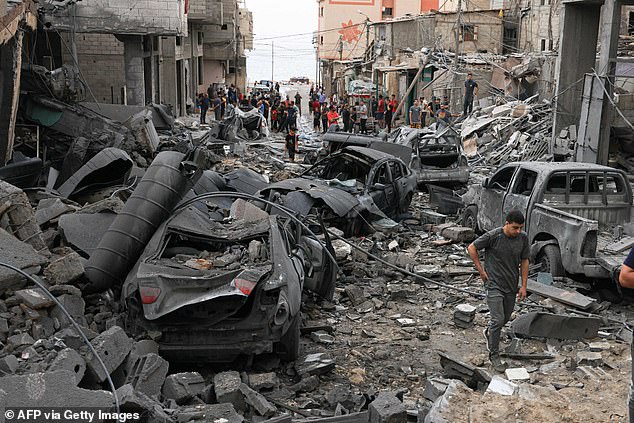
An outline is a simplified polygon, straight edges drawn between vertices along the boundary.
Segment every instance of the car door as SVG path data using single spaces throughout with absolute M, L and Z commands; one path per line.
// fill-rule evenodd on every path
M 399 162 L 395 160 L 390 160 L 388 163 L 390 170 L 391 177 L 395 188 L 395 209 L 402 210 L 406 202 L 406 197 L 408 193 L 408 182 L 406 176 L 404 172 L 404 166 Z
M 512 182 L 512 187 L 508 192 L 504 200 L 504 204 L 502 212 L 502 220 L 512 210 L 518 210 L 522 212 L 526 218 L 525 229 L 528 233 L 529 221 L 528 207 L 533 194 L 534 188 L 537 180 L 538 174 L 537 172 L 531 170 L 520 168 Z
M 479 227 L 486 231 L 502 226 L 504 200 L 514 174 L 517 169 L 517 165 L 506 165 L 498 170 L 492 177 L 488 178 L 487 183 L 483 185 L 481 193 L 479 207 L 477 215 Z
M 337 278 L 338 266 L 334 259 L 335 253 L 330 237 L 322 222 L 320 223 L 324 237 L 323 243 L 312 237 L 302 234 L 300 238 L 300 243 L 306 256 L 305 260 L 309 261 L 310 265 L 305 274 L 304 287 L 309 290 L 314 292 L 326 299 L 332 301 L 334 295 L 336 278 Z
M 389 216 L 393 215 L 396 209 L 395 207 L 396 191 L 390 175 L 388 163 L 386 162 L 381 162 L 374 166 L 373 171 L 370 176 L 370 183 L 367 189 L 369 195 L 379 209 Z

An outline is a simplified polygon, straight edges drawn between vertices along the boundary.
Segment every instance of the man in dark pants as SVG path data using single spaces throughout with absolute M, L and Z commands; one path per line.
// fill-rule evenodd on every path
M 474 97 L 478 92 L 478 85 L 472 78 L 472 74 L 468 72 L 467 79 L 464 84 L 465 86 L 464 97 L 463 114 L 466 115 L 472 112 L 473 108 L 473 101 Z
M 634 249 L 633 247 L 628 256 L 622 265 L 619 277 L 619 282 L 622 287 L 627 288 L 634 288 Z M 629 411 L 629 422 L 634 423 L 634 364 L 632 367 L 632 379 L 630 389 L 628 405 Z M 634 340 L 631 345 L 631 356 L 634 357 Z
M 506 368 L 506 364 L 499 358 L 499 344 L 502 327 L 509 321 L 515 305 L 515 297 L 522 301 L 526 296 L 529 262 L 529 246 L 527 234 L 523 230 L 525 219 L 522 213 L 516 209 L 508 213 L 503 227 L 494 229 L 484 234 L 474 241 L 468 248 L 469 253 L 485 285 L 490 313 L 490 319 L 489 324 L 484 333 L 491 363 L 496 371 L 503 372 Z M 485 264 L 484 269 L 480 262 L 478 252 L 485 249 Z M 518 281 L 521 269 L 521 286 L 518 291 Z

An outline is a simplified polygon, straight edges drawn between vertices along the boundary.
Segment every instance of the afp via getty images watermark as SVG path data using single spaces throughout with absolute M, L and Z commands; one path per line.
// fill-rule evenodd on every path
M 6 407 L 3 412 L 4 422 L 8 423 L 13 422 L 27 423 L 62 422 L 85 423 L 108 422 L 137 422 L 141 419 L 141 414 L 137 412 L 115 412 L 110 410 L 95 408 L 60 408 L 62 407 L 50 408 L 20 407 Z

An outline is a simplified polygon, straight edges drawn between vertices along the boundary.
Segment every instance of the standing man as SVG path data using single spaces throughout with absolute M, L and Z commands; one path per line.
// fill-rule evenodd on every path
M 286 143 L 285 144 L 287 152 L 288 152 L 290 161 L 293 162 L 297 151 L 298 145 L 298 137 L 294 128 L 291 128 L 285 139 Z
M 295 98 L 295 105 L 297 106 L 299 113 L 300 117 L 302 113 L 301 110 L 301 103 L 302 97 L 299 92 L 297 92 L 294 98 Z
M 621 267 L 619 278 L 619 284 L 624 288 L 634 288 L 634 248 L 632 248 L 628 256 Z M 630 423 L 634 423 L 634 366 L 632 366 L 632 377 L 629 396 L 628 406 L 629 410 L 629 419 Z M 631 356 L 634 357 L 634 340 L 631 345 Z
M 390 133 L 391 131 L 392 125 L 392 121 L 395 113 L 398 107 L 398 102 L 396 99 L 396 95 L 393 94 L 391 99 L 388 104 L 387 110 L 385 118 L 388 131 L 386 132 Z
M 503 372 L 507 366 L 499 357 L 499 344 L 502 327 L 509 321 L 515 305 L 515 299 L 522 300 L 526 297 L 526 293 L 529 264 L 529 246 L 527 234 L 523 230 L 525 219 L 522 213 L 518 210 L 512 210 L 507 214 L 505 223 L 503 227 L 494 229 L 484 234 L 469 245 L 468 251 L 485 285 L 488 305 L 490 312 L 490 320 L 488 326 L 484 331 L 484 335 L 491 363 L 496 371 Z M 481 264 L 478 253 L 485 250 L 485 267 Z M 518 281 L 521 269 L 521 286 L 518 291 Z
M 328 129 L 328 118 L 329 108 L 328 110 L 327 104 L 322 104 L 321 107 L 321 113 L 322 125 L 323 133 L 326 133 Z
M 474 97 L 478 92 L 478 85 L 472 78 L 472 73 L 468 73 L 464 85 L 465 85 L 464 96 L 463 114 L 466 115 L 472 112 L 473 108 L 473 101 Z
M 382 129 L 384 128 L 385 120 L 385 102 L 382 95 L 379 95 L 379 98 L 377 106 L 377 112 L 376 119 L 378 123 L 379 128 Z
M 365 134 L 367 134 L 367 130 L 366 126 L 368 118 L 368 109 L 364 102 L 362 100 L 358 108 L 358 115 L 360 122 L 360 133 Z
M 413 105 L 410 107 L 409 112 L 410 127 L 418 129 L 421 128 L 421 108 L 420 104 L 418 100 L 415 100 Z
M 206 124 L 206 114 L 210 104 L 209 99 L 209 98 L 206 93 L 202 94 L 203 93 L 199 94 L 200 112 L 201 110 L 200 123 L 202 124 Z
M 331 105 L 330 108 L 329 112 L 327 114 L 328 127 L 329 127 L 334 124 L 338 123 L 339 116 L 336 110 L 334 105 Z
M 348 104 L 346 102 L 342 107 L 341 111 L 341 115 L 343 120 L 344 128 L 343 127 L 344 132 L 349 132 L 351 128 L 351 116 Z

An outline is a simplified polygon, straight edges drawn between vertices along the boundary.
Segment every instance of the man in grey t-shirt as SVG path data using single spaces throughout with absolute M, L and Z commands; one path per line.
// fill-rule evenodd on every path
M 499 359 L 499 341 L 502 327 L 509 321 L 515 305 L 515 297 L 522 301 L 526 296 L 529 262 L 529 246 L 527 234 L 523 230 L 525 219 L 522 213 L 516 209 L 507 214 L 504 226 L 487 232 L 474 241 L 468 248 L 469 253 L 485 285 L 487 292 L 487 301 L 490 312 L 490 321 L 484 333 L 491 362 L 496 371 L 504 371 L 507 365 Z M 480 262 L 478 252 L 485 250 L 485 262 L 484 269 Z M 521 286 L 518 291 L 518 281 L 521 269 Z

